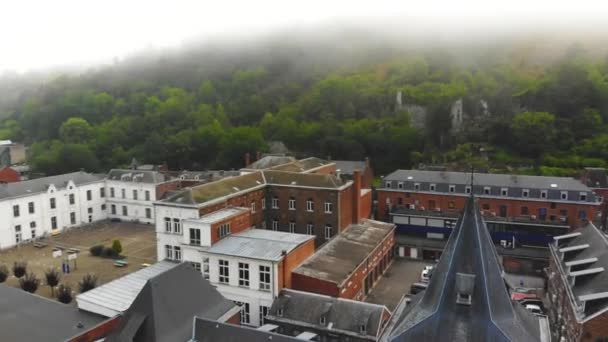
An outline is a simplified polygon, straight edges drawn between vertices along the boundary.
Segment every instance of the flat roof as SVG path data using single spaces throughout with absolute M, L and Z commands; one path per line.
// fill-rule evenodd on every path
M 216 254 L 270 261 L 280 261 L 283 257 L 283 251 L 290 252 L 302 244 L 315 238 L 315 236 L 309 235 L 288 233 L 259 229 L 251 229 L 226 237 L 205 251 L 206 254 Z
M 129 308 L 148 280 L 160 274 L 177 266 L 178 264 L 166 261 L 161 261 L 153 265 L 146 267 L 81 294 L 76 296 L 76 300 L 79 306 L 84 302 L 103 307 L 116 312 L 124 312 Z
M 108 318 L 79 310 L 71 305 L 63 304 L 57 301 L 48 299 L 19 289 L 0 284 L 0 328 L 2 341 L 63 341 L 91 329 Z M 82 327 L 78 328 L 78 323 L 82 323 Z
M 202 223 L 206 223 L 210 224 L 218 222 L 226 219 L 232 216 L 246 212 L 251 209 L 239 207 L 233 207 L 231 208 L 226 208 L 210 213 L 199 218 L 200 219 L 192 220 Z
M 395 224 L 371 220 L 366 220 L 362 223 L 349 225 L 343 232 L 339 234 L 318 250 L 315 254 L 293 271 L 295 273 L 335 283 L 339 285 L 346 281 L 351 274 L 395 228 Z

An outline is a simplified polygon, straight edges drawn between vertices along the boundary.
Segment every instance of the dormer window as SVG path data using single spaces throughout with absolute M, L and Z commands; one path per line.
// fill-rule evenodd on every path
M 471 194 L 472 188 L 471 190 L 471 186 L 466 186 L 465 189 L 465 193 L 467 194 Z
M 523 189 L 522 192 L 522 197 L 527 198 L 529 197 L 529 189 Z
M 456 299 L 456 303 L 458 304 L 470 306 L 472 305 L 472 297 L 474 289 L 475 281 L 475 274 L 462 273 L 458 272 L 456 275 L 456 293 L 457 291 Z
M 567 200 L 568 198 L 568 193 L 566 191 L 562 191 L 561 190 L 560 195 L 561 200 Z
M 320 317 L 320 323 L 321 325 L 325 325 L 326 323 L 326 318 L 324 315 Z
M 283 309 L 281 308 L 280 307 L 277 311 L 277 315 L 280 317 L 284 316 L 283 315 Z
M 508 194 L 508 189 L 506 188 L 502 188 L 501 191 L 501 196 L 507 196 Z
M 403 182 L 398 182 L 398 189 L 403 189 L 404 185 Z
M 392 182 L 388 181 L 386 182 L 385 183 L 385 187 L 387 188 L 391 188 L 391 183 Z
M 585 192 L 581 192 L 579 196 L 579 200 L 582 201 L 586 201 L 587 199 L 587 193 Z
M 545 199 L 547 198 L 547 190 L 542 190 L 540 193 L 540 198 Z
M 454 193 L 455 191 L 455 185 L 450 185 L 449 187 L 449 191 L 450 193 Z
M 436 184 L 430 184 L 429 188 L 431 192 L 432 191 L 435 191 L 436 189 Z
M 366 326 L 365 324 L 361 324 L 359 327 L 359 330 L 360 334 L 365 335 L 366 333 Z
M 417 191 L 421 190 L 420 189 L 420 183 L 415 183 L 414 185 L 414 189 Z
M 484 194 L 486 195 L 490 195 L 490 187 L 484 187 Z

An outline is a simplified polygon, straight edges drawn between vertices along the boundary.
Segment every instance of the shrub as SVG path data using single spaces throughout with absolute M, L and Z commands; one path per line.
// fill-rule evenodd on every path
M 109 258 L 113 258 L 118 256 L 116 252 L 113 248 L 109 247 L 105 247 L 103 250 L 103 256 Z
M 39 279 L 34 275 L 36 274 L 29 272 L 31 273 L 28 273 L 23 277 L 19 279 L 20 287 L 25 291 L 32 293 L 36 292 L 38 288 L 39 284 Z
M 90 254 L 94 256 L 101 256 L 103 252 L 104 248 L 104 246 L 102 245 L 95 245 L 90 248 Z
M 78 284 L 80 293 L 84 293 L 90 290 L 95 288 L 97 284 L 97 276 L 87 273 Z
M 112 246 L 112 248 L 115 252 L 118 257 L 122 251 L 122 246 L 119 240 L 114 240 Z
M 19 278 L 23 277 L 26 273 L 27 269 L 27 265 L 26 262 L 20 261 L 22 262 L 14 262 L 13 269 L 13 274 L 18 278 Z
M 6 265 L 2 264 L 0 264 L 0 283 L 1 283 L 5 282 L 9 275 L 9 271 Z
M 57 291 L 57 300 L 62 303 L 67 304 L 69 304 L 72 300 L 73 299 L 72 295 L 72 291 L 71 287 L 67 285 L 62 284 L 58 286 Z
M 53 296 L 54 294 L 54 287 L 58 285 L 60 278 L 60 274 L 57 270 L 53 268 L 50 268 L 45 271 L 45 276 L 47 285 L 51 288 L 51 292 Z

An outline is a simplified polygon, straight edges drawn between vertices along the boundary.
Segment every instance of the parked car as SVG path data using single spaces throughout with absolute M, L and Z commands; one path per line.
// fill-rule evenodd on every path
M 421 282 L 429 282 L 431 277 L 434 270 L 434 266 L 430 265 L 426 265 L 421 272 L 421 274 L 420 278 Z
M 543 312 L 541 308 L 537 305 L 532 304 L 528 304 L 526 305 L 525 306 L 526 310 L 530 311 L 531 312 L 536 315 L 543 315 Z
M 410 294 L 414 295 L 424 290 L 428 287 L 428 283 L 413 283 L 410 288 Z

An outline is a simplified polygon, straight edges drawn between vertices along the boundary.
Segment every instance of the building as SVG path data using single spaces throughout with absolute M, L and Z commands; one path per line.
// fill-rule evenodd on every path
M 365 220 L 358 224 L 353 224 L 323 246 L 311 257 L 294 270 L 292 276 L 292 289 L 336 297 L 359 300 L 363 300 L 391 263 L 393 255 L 395 225 L 371 220 Z
M 551 254 L 550 265 L 548 271 L 548 298 L 551 304 L 549 315 L 552 327 L 552 335 L 553 341 L 604 341 L 608 336 L 608 274 L 606 270 L 608 266 L 608 241 L 605 235 L 591 223 L 569 234 L 555 237 L 549 247 Z
M 81 171 L 72 173 L 7 184 L 0 184 L 0 214 L 4 219 L 4 225 L 0 230 L 0 249 L 10 248 L 22 242 L 32 240 L 47 234 L 55 234 L 60 232 L 64 229 L 107 218 L 105 199 L 105 176 L 87 173 Z
M 17 182 L 21 181 L 21 176 L 20 172 L 19 172 L 13 168 L 8 166 L 6 166 L 1 169 L 0 170 L 0 183 L 10 183 Z
M 251 327 L 238 325 L 227 323 L 222 323 L 207 319 L 197 317 L 194 321 L 193 333 L 190 341 L 203 342 L 266 342 L 270 341 L 277 342 L 300 342 L 310 339 L 305 336 L 300 336 L 297 338 L 283 335 L 270 331 L 276 327 L 261 327 L 256 329 Z
M 312 333 L 319 341 L 351 341 L 355 342 L 378 341 L 391 317 L 391 313 L 385 306 L 357 301 L 286 289 L 279 294 L 270 309 L 269 313 L 264 320 L 265 324 L 279 326 L 275 331 L 281 334 L 291 336 L 297 336 L 304 332 Z
M 469 196 L 462 215 L 457 222 L 426 290 L 411 298 L 411 303 L 405 306 L 405 300 L 397 306 L 382 341 L 398 342 L 405 341 L 519 341 L 550 341 L 548 322 L 525 310 L 522 305 L 511 300 L 507 289 L 498 257 L 485 223 L 472 195 Z
M 352 180 L 357 169 L 361 172 L 361 180 L 362 188 L 367 189 L 371 189 L 374 177 L 372 168 L 368 157 L 363 161 L 355 161 L 335 160 L 334 162 L 336 165 L 336 174 L 343 179 L 348 180 Z
M 596 195 L 603 200 L 600 209 L 601 214 L 598 221 L 598 227 L 604 231 L 608 231 L 608 199 L 608 176 L 605 168 L 585 168 L 580 181 L 589 186 Z
M 231 301 L 227 300 L 196 271 L 188 263 L 182 263 L 163 271 L 147 280 L 144 285 L 136 294 L 135 298 L 129 308 L 120 315 L 120 324 L 106 337 L 105 342 L 121 342 L 125 341 L 140 342 L 162 342 L 189 341 L 193 332 L 193 322 L 196 316 L 218 322 L 238 323 L 239 319 L 240 308 Z
M 81 342 L 97 340 L 105 336 L 110 331 L 116 327 L 118 320 L 110 319 L 80 310 L 70 305 L 66 305 L 54 300 L 50 300 L 17 288 L 10 287 L 0 284 L 0 328 L 2 341 L 60 341 Z
M 407 170 L 398 170 L 385 177 L 378 191 L 378 218 L 395 223 L 399 234 L 406 234 L 434 239 L 446 239 L 450 234 L 458 216 L 471 193 L 477 197 L 494 242 L 506 245 L 522 245 L 545 246 L 551 241 L 553 236 L 562 235 L 596 217 L 600 204 L 599 200 L 589 187 L 572 178 L 490 174 L 475 173 L 472 178 L 475 186 L 471 187 L 471 174 L 459 172 L 442 172 Z

